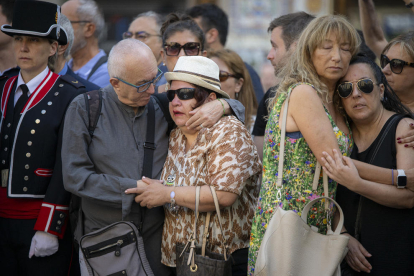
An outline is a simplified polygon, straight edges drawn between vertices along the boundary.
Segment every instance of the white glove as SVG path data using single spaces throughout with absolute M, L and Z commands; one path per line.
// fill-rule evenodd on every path
M 45 232 L 41 231 L 37 231 L 33 237 L 31 242 L 31 246 L 29 252 L 29 258 L 30 258 L 34 255 L 37 257 L 42 257 L 49 256 L 57 252 L 59 245 L 58 241 L 58 237 L 52 234 Z

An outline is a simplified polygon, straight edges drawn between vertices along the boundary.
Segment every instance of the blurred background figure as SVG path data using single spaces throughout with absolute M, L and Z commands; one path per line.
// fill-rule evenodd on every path
M 403 103 L 414 113 L 414 78 L 412 77 L 414 74 L 414 32 L 412 31 L 398 35 L 388 43 L 380 23 L 373 0 L 359 0 L 360 13 L 360 18 L 364 37 L 367 45 L 375 54 L 380 60 L 381 67 L 386 77 L 389 84 Z M 404 0 L 407 8 L 413 9 L 413 5 Z
M 168 70 L 164 63 L 162 61 L 161 53 L 163 44 L 162 43 L 162 37 L 160 33 L 160 30 L 163 23 L 163 17 L 159 14 L 153 11 L 149 11 L 140 14 L 133 20 L 128 29 L 128 31 L 123 33 L 123 39 L 132 38 L 138 39 L 148 45 L 152 51 L 157 61 L 158 67 L 163 73 L 167 72 Z M 164 75 L 157 85 L 162 85 L 166 83 Z
M 100 10 L 95 1 L 91 0 L 71 0 L 66 2 L 62 6 L 62 13 L 71 21 L 75 36 L 71 52 L 72 58 L 68 64 L 71 69 L 82 78 L 90 81 L 101 87 L 109 85 L 109 76 L 107 66 L 107 56 L 103 50 L 99 48 L 99 40 L 103 35 L 105 24 L 103 14 Z
M 226 43 L 229 26 L 227 14 L 220 8 L 216 5 L 212 4 L 200 4 L 202 5 L 195 6 L 187 10 L 187 13 L 194 19 L 204 32 L 206 39 L 205 41 L 207 49 L 215 50 L 219 50 L 223 49 Z M 254 69 L 249 64 L 245 63 L 253 83 L 255 93 L 257 101 L 261 100 L 264 94 L 263 88 L 260 81 L 260 78 Z
M 13 49 L 13 38 L 7 35 L 0 31 L 0 76 L 6 76 L 11 77 L 17 75 L 19 71 L 17 67 L 15 55 Z M 13 17 L 13 12 L 14 0 L 0 0 L 0 26 L 6 24 L 11 25 Z
M 268 28 L 268 31 L 271 35 L 270 40 L 271 48 L 267 56 L 274 70 L 273 72 L 275 76 L 281 71 L 296 48 L 297 41 L 301 33 L 306 27 L 315 17 L 305 12 L 298 12 L 281 16 L 271 21 Z M 257 115 L 253 131 L 254 141 L 261 159 L 263 155 L 263 149 L 264 135 L 267 122 L 267 118 L 269 114 L 268 109 L 269 99 L 274 98 L 278 86 L 270 88 L 260 102 L 257 111 Z M 276 78 L 277 83 L 281 80 Z
M 262 65 L 260 73 L 262 85 L 264 89 L 264 91 L 268 91 L 269 89 L 277 84 L 277 80 L 275 75 L 274 68 L 270 62 Z
M 221 89 L 224 91 L 233 99 L 239 100 L 245 106 L 245 125 L 251 134 L 256 116 L 257 108 L 258 104 L 254 92 L 254 90 L 250 75 L 243 61 L 238 54 L 231 50 L 227 49 L 217 50 L 208 51 L 207 57 L 211 59 L 219 66 L 220 72 L 219 76 L 221 84 Z
M 87 91 L 98 90 L 100 87 L 82 78 L 71 70 L 68 66 L 67 61 L 70 56 L 70 52 L 73 45 L 74 38 L 74 34 L 72 26 L 69 20 L 65 15 L 61 14 L 61 26 L 65 29 L 67 36 L 67 40 L 69 42 L 65 45 L 58 45 L 58 56 L 55 65 L 55 72 L 60 75 L 69 75 L 84 85 Z

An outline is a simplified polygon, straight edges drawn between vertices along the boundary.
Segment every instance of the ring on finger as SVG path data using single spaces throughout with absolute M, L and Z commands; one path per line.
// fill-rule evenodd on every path
M 204 127 L 201 123 L 200 126 L 201 128 L 205 128 Z

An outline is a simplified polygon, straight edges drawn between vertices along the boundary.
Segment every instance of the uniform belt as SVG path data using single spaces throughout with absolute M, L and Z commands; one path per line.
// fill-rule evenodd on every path
M 1 171 L 1 187 L 7 187 L 8 176 L 9 174 L 9 169 L 4 169 L 2 170 Z

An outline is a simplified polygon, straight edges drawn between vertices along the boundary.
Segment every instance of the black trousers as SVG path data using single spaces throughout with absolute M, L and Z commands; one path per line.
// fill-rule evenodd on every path
M 59 249 L 55 254 L 45 257 L 34 257 L 28 258 L 32 238 L 37 231 L 33 230 L 36 221 L 35 219 L 27 220 L 0 218 L 0 274 L 4 276 L 42 276 L 79 275 L 78 260 L 73 260 L 73 255 L 72 240 L 70 232 L 70 228 L 68 228 L 63 239 L 59 239 Z M 77 268 L 71 273 L 70 269 L 72 261 Z
M 234 251 L 231 255 L 232 257 L 234 262 L 232 266 L 232 276 L 245 276 L 247 275 L 248 265 L 248 248 L 245 248 Z M 170 271 L 170 272 L 169 276 L 177 276 L 176 268 L 174 267 L 169 267 Z

